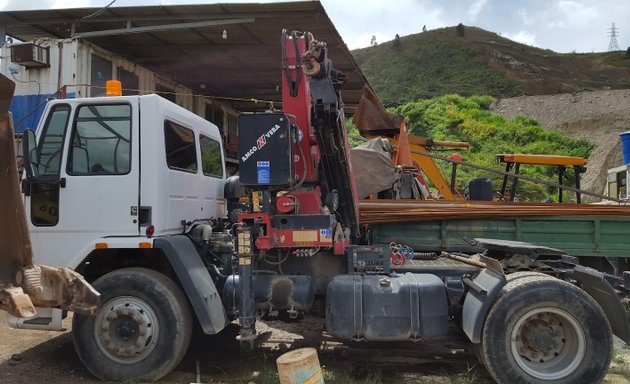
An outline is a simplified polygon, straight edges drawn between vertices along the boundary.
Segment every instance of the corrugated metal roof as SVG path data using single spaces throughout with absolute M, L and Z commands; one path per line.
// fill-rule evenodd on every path
M 312 32 L 317 40 L 328 42 L 330 56 L 336 68 L 346 73 L 350 80 L 343 93 L 348 113 L 358 104 L 362 87 L 368 82 L 319 1 L 299 1 L 283 3 L 220 4 L 164 6 L 92 8 L 0 12 L 0 26 L 6 26 L 6 34 L 26 42 L 41 37 L 66 38 L 97 31 L 150 27 L 190 23 L 198 23 L 188 28 L 162 30 L 158 29 L 140 33 L 122 33 L 109 36 L 87 36 L 83 39 L 175 80 L 200 93 L 216 96 L 281 101 L 280 35 L 282 29 Z M 241 110 L 251 109 L 252 104 L 234 101 L 234 106 Z M 232 23 L 235 19 L 254 19 L 248 22 Z M 216 22 L 218 25 L 198 25 L 204 22 Z M 221 39 L 224 28 L 228 39 Z M 205 91 L 199 87 L 202 83 L 206 85 Z

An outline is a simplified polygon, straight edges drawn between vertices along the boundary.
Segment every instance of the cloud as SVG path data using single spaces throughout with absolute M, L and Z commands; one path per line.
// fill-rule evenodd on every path
M 370 46 L 371 40 L 375 35 L 377 44 L 380 44 L 392 40 L 394 36 L 377 32 L 378 33 L 365 33 L 353 38 L 349 39 L 344 39 L 345 42 L 349 49 L 354 50 L 352 49 L 362 48 Z
M 518 17 L 523 24 L 528 26 L 533 24 L 534 22 L 534 20 L 532 19 L 526 9 L 519 9 L 517 12 Z
M 568 28 L 571 27 L 584 27 L 589 25 L 592 21 L 598 17 L 599 12 L 597 7 L 590 7 L 576 1 L 568 0 L 560 0 L 548 15 L 550 19 L 552 18 L 556 20 L 550 20 L 550 27 Z
M 480 13 L 483 9 L 485 6 L 487 2 L 487 0 L 477 0 L 468 8 L 467 13 L 468 16 L 471 21 L 476 21 Z
M 511 34 L 507 33 L 506 32 L 505 37 L 511 40 L 524 44 L 532 46 L 536 46 L 536 40 L 535 42 L 536 35 L 527 31 L 523 30 L 522 30 L 515 34 Z
M 336 0 L 321 0 L 327 13 L 342 37 L 350 49 L 360 48 L 369 46 L 371 38 L 375 34 L 378 44 L 390 40 L 397 34 L 403 36 L 421 32 L 423 25 L 430 29 L 457 24 L 454 19 L 449 19 L 442 7 L 441 3 L 430 0 L 398 0 L 393 7 L 391 2 L 383 1 L 353 0 L 340 1 Z

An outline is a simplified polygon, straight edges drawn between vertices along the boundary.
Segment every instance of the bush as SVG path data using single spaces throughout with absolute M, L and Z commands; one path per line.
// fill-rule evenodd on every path
M 465 141 L 471 144 L 470 150 L 464 154 L 464 160 L 476 164 L 500 169 L 495 160 L 495 154 L 504 153 L 549 154 L 588 157 L 593 147 L 585 140 L 571 139 L 558 132 L 544 130 L 536 120 L 523 116 L 517 116 L 511 120 L 499 115 L 494 114 L 488 109 L 493 97 L 487 96 L 462 97 L 458 95 L 448 95 L 437 98 L 407 103 L 393 109 L 393 112 L 404 115 L 410 124 L 410 134 L 429 137 L 435 140 L 452 141 Z M 517 196 L 520 201 L 539 201 L 548 197 L 556 198 L 557 194 L 556 190 L 539 184 L 520 182 Z M 495 189 L 499 187 L 502 176 L 484 171 L 460 166 L 457 188 L 463 188 L 467 180 L 478 177 L 489 177 L 494 181 Z M 557 167 L 525 165 L 521 167 L 521 174 L 557 182 Z M 570 171 L 564 184 L 572 182 L 573 175 Z
M 457 36 L 462 37 L 463 37 L 465 32 L 465 28 L 463 24 L 461 23 L 459 23 L 456 28 L 456 30 Z

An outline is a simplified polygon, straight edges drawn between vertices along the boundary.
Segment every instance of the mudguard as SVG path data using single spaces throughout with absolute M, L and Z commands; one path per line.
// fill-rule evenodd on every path
M 616 291 L 606 279 L 604 273 L 591 268 L 577 265 L 574 269 L 575 276 L 583 289 L 597 301 L 606 315 L 610 324 L 613 333 L 630 345 L 630 320 L 626 311 L 618 296 Z
M 462 328 L 472 343 L 481 343 L 481 335 L 485 318 L 494 300 L 499 292 L 507 282 L 504 274 L 485 267 L 474 279 L 464 278 L 463 282 L 468 288 L 462 311 Z
M 182 234 L 155 239 L 153 246 L 162 250 L 171 264 L 196 314 L 203 331 L 207 334 L 215 334 L 221 331 L 229 323 L 219 294 L 211 277 L 201 259 L 191 240 Z

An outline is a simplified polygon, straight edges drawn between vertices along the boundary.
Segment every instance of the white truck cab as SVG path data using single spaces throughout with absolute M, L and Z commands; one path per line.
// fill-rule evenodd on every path
M 96 249 L 150 247 L 150 236 L 181 233 L 186 222 L 216 218 L 224 214 L 223 191 L 225 172 L 221 137 L 217 127 L 204 119 L 156 95 L 56 100 L 49 102 L 37 130 L 37 146 L 30 154 L 34 177 L 24 182 L 25 203 L 35 255 L 38 263 L 76 268 Z
M 49 101 L 35 136 L 32 130 L 24 131 L 25 175 L 22 186 L 36 263 L 72 268 L 84 276 L 100 294 L 101 305 L 93 317 L 74 313 L 72 329 L 78 356 L 95 375 L 104 378 L 106 372 L 152 380 L 169 372 L 179 363 L 187 349 L 193 326 L 193 310 L 204 333 L 216 334 L 230 322 L 210 272 L 220 277 L 220 269 L 208 270 L 201 255 L 208 255 L 212 224 L 222 226 L 224 214 L 224 187 L 226 183 L 222 143 L 219 130 L 215 125 L 157 95 L 58 100 Z M 19 328 L 61 330 L 64 313 L 58 308 L 38 309 L 38 316 L 30 319 L 9 316 L 9 325 Z

